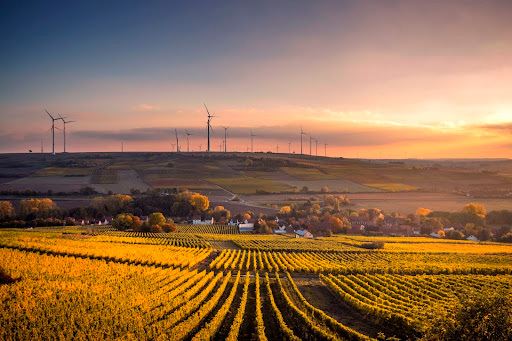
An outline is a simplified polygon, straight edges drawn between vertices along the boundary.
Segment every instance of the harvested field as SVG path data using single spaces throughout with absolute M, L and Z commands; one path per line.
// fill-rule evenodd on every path
M 101 184 L 92 184 L 96 191 L 107 194 L 110 190 L 114 193 L 125 194 L 130 194 L 130 189 L 137 189 L 142 192 L 147 190 L 150 186 L 141 180 L 138 174 L 135 170 L 118 170 L 118 183 L 114 184 L 107 184 L 109 183 Z
M 281 182 L 293 187 L 295 187 L 300 190 L 302 188 L 307 186 L 310 191 L 320 191 L 322 187 L 327 186 L 330 191 L 335 192 L 341 192 L 345 191 L 353 193 L 364 192 L 379 192 L 383 190 L 377 188 L 361 185 L 349 180 L 314 180 L 306 181 L 296 180 L 294 181 L 281 181 Z
M 234 193 L 243 194 L 257 193 L 257 191 L 276 192 L 289 191 L 293 191 L 294 189 L 292 186 L 274 181 L 256 178 L 248 177 L 236 177 L 234 178 L 220 178 L 206 179 L 206 180 L 230 191 Z
M 90 185 L 91 176 L 47 176 L 45 177 L 27 177 L 8 182 L 0 185 L 0 189 L 5 190 L 15 190 L 22 191 L 27 189 L 31 190 L 44 192 L 52 189 L 55 192 L 69 192 L 78 191 L 82 188 Z

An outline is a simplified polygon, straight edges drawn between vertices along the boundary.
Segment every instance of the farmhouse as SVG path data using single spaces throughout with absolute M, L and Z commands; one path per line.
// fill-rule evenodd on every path
M 195 225 L 210 225 L 215 223 L 213 222 L 215 222 L 213 217 L 209 218 L 205 218 L 203 221 L 200 215 L 195 215 L 194 217 L 193 215 L 192 224 Z
M 254 229 L 254 219 L 246 219 L 246 220 L 239 224 L 239 230 L 240 232 L 244 232 L 253 231 Z
M 305 230 L 298 230 L 294 232 L 296 233 L 295 234 L 296 238 L 301 238 L 312 239 L 313 237 L 313 236 L 309 231 Z
M 471 236 L 467 237 L 467 240 L 472 241 L 479 241 L 479 239 L 473 235 L 469 235 Z

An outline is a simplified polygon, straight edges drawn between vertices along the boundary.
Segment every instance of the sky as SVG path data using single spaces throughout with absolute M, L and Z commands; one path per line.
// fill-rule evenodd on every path
M 303 135 L 303 153 L 319 155 L 370 158 L 512 158 L 512 1 L 197 1 L 180 3 L 169 1 L 5 1 L 0 3 L 0 152 L 39 152 L 42 140 L 45 153 L 51 151 L 51 122 L 45 111 L 77 121 L 66 126 L 67 152 L 120 151 L 122 141 L 125 151 L 171 151 L 177 129 L 182 152 L 187 150 L 186 129 L 189 133 L 189 151 L 207 150 L 205 103 L 214 115 L 211 151 L 221 150 L 224 126 L 228 127 L 227 151 L 250 151 L 252 129 L 254 151 L 301 152 L 300 128 L 310 135 Z M 56 152 L 63 151 L 63 132 L 56 129 Z

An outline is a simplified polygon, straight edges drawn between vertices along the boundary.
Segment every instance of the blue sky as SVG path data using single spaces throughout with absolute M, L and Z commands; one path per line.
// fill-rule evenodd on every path
M 291 138 L 296 146 L 300 135 L 293 134 L 302 123 L 316 137 L 328 142 L 334 155 L 378 155 L 377 149 L 386 149 L 398 156 L 408 147 L 411 155 L 429 157 L 469 156 L 476 151 L 480 157 L 492 149 L 494 156 L 511 157 L 508 125 L 512 120 L 512 3 L 504 1 L 438 1 L 420 2 L 398 1 L 324 1 L 194 2 L 180 3 L 160 1 L 54 2 L 5 1 L 0 4 L 0 66 L 0 116 L 4 124 L 0 129 L 0 152 L 26 151 L 41 140 L 48 141 L 48 121 L 43 108 L 78 121 L 69 131 L 69 151 L 114 150 L 121 138 L 128 140 L 136 150 L 168 150 L 170 141 L 161 141 L 173 128 L 196 130 L 197 145 L 204 136 L 204 101 L 219 116 L 213 123 L 232 126 L 233 148 L 244 151 L 248 142 L 247 133 L 251 127 L 262 136 L 257 148 L 268 151 L 280 142 L 284 147 Z M 141 130 L 155 132 L 143 137 L 133 132 Z

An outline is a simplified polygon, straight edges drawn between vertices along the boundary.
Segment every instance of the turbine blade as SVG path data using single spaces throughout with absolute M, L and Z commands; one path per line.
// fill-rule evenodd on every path
M 49 115 L 52 120 L 54 120 L 53 116 L 45 109 L 46 113 Z

